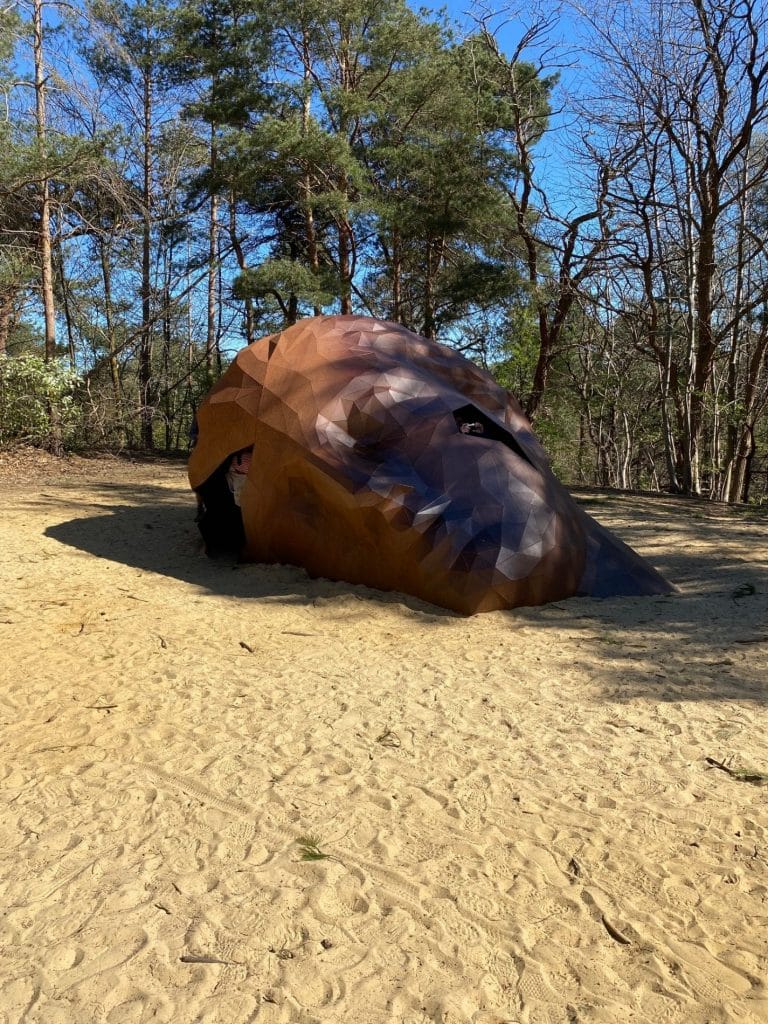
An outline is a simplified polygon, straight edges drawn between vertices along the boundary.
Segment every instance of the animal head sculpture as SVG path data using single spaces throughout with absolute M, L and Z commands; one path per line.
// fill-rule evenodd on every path
M 198 439 L 189 461 L 190 482 L 202 500 L 202 528 L 212 548 L 233 539 L 243 560 L 300 565 L 314 575 L 408 593 L 464 614 L 541 603 L 579 594 L 596 595 L 668 593 L 672 588 L 647 563 L 583 512 L 551 473 L 547 458 L 515 399 L 482 370 L 452 350 L 419 337 L 398 325 L 356 316 L 331 316 L 306 320 L 244 348 L 198 409 Z M 237 509 L 223 476 L 234 453 L 253 449 Z

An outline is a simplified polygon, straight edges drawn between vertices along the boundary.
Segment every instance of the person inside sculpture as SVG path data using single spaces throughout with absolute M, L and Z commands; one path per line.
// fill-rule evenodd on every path
M 252 448 L 237 451 L 231 458 L 226 476 L 227 482 L 235 504 L 239 507 L 241 503 L 241 494 L 245 481 L 246 477 L 251 465 L 253 450 Z
M 530 463 L 530 456 L 522 447 L 512 432 L 493 419 L 472 403 L 454 410 L 453 415 L 460 433 L 471 436 L 481 437 L 487 441 L 497 441 L 514 451 L 524 460 Z
M 242 490 L 251 463 L 253 450 L 249 447 L 235 453 L 222 463 L 198 490 L 198 508 L 196 522 L 204 539 L 206 554 L 212 557 L 239 554 L 245 539 L 240 503 Z

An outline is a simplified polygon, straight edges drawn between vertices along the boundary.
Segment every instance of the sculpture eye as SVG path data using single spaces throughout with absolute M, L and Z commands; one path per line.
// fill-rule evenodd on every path
M 500 442 L 529 464 L 533 465 L 532 461 L 510 430 L 506 429 L 477 407 L 472 405 L 467 405 L 453 411 L 453 415 L 460 433 L 469 436 L 482 437 L 486 439 Z

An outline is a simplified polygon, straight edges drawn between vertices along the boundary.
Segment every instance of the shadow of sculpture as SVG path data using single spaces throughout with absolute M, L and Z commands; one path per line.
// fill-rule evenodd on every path
M 400 607 L 403 611 L 434 619 L 441 617 L 456 618 L 454 613 L 400 593 L 375 591 L 363 586 L 312 578 L 302 569 L 292 566 L 241 563 L 232 554 L 213 558 L 206 556 L 194 519 L 195 505 L 192 496 L 184 502 L 161 487 L 99 484 L 99 489 L 106 501 L 98 514 L 79 515 L 47 528 L 44 535 L 71 547 L 103 559 L 181 581 L 212 594 L 244 601 L 274 599 L 299 605 L 311 604 L 321 596 L 352 594 Z M 81 502 L 72 501 L 72 509 L 82 509 Z M 46 504 L 44 496 L 34 504 Z

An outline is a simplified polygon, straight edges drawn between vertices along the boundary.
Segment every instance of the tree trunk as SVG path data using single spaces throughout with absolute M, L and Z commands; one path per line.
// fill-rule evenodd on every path
M 217 195 L 212 195 L 210 202 L 209 235 L 209 261 L 207 285 L 207 324 L 206 347 L 206 376 L 209 382 L 213 382 L 214 368 L 217 362 L 218 344 L 218 319 L 217 300 L 219 271 L 218 256 L 218 199 Z
M 141 443 L 146 450 L 154 449 L 153 425 L 152 348 L 151 299 L 151 244 L 153 199 L 152 194 L 152 144 L 151 131 L 153 111 L 153 83 L 150 70 L 146 70 L 143 76 L 143 214 L 141 293 L 142 319 L 139 359 L 139 378 L 141 434 Z
M 69 285 L 65 275 L 63 248 L 60 239 L 56 247 L 57 253 L 57 261 L 61 291 L 62 304 L 66 328 L 70 368 L 73 372 L 76 368 L 76 357 L 74 335 L 74 328 L 70 306 L 70 301 Z
M 539 334 L 540 343 L 538 356 L 531 388 L 525 403 L 525 413 L 531 421 L 535 416 L 543 398 L 548 379 L 549 363 L 553 349 L 546 312 L 541 306 L 538 312 Z
M 209 254 L 207 288 L 207 326 L 206 349 L 206 376 L 209 386 L 214 380 L 214 362 L 217 350 L 217 280 L 219 271 L 218 260 L 218 196 L 212 191 L 210 199 L 209 226 Z M 212 175 L 216 173 L 217 150 L 215 139 L 216 128 L 212 123 L 211 128 L 210 155 L 209 165 Z
M 50 184 L 47 174 L 47 154 L 46 81 L 43 48 L 42 0 L 33 0 L 33 39 L 36 123 L 36 134 L 38 146 L 38 158 L 41 164 L 42 174 L 39 182 L 38 201 L 40 215 L 39 242 L 41 269 L 41 286 L 44 314 L 45 340 L 45 360 L 53 359 L 56 354 L 56 334 L 53 266 L 50 219 L 51 215 Z
M 728 496 L 732 491 L 732 483 L 739 444 L 739 433 L 735 415 L 739 390 L 739 368 L 741 352 L 742 318 L 742 296 L 745 289 L 749 292 L 750 271 L 745 260 L 745 246 L 749 201 L 748 184 L 750 164 L 750 146 L 745 154 L 741 171 L 738 227 L 736 255 L 736 278 L 733 299 L 733 321 L 730 338 L 726 386 L 726 402 L 730 412 L 726 428 L 726 448 L 721 482 L 718 496 L 719 500 L 728 500 Z M 737 493 L 741 493 L 741 485 L 737 482 Z M 745 334 L 749 335 L 749 327 L 747 323 Z
M 169 253 L 166 258 L 166 267 L 163 294 L 162 338 L 163 382 L 163 402 L 164 438 L 166 451 L 171 450 L 173 442 L 173 403 L 171 383 L 171 359 L 172 337 L 170 281 L 171 269 L 171 257 Z
M 309 266 L 313 274 L 317 276 L 319 271 L 319 257 L 313 208 L 312 203 L 312 184 L 310 172 L 308 170 L 302 178 L 301 188 L 303 193 L 305 226 L 305 234 Z M 304 96 L 302 108 L 302 134 L 307 135 L 311 114 L 312 63 L 308 35 L 305 30 L 302 41 L 304 69 Z M 318 317 L 322 311 L 318 303 L 313 303 L 313 314 Z
M 125 434 L 122 395 L 116 351 L 116 342 L 115 338 L 112 293 L 111 268 L 105 242 L 101 238 L 98 243 L 103 285 L 107 348 L 110 375 L 115 411 L 114 417 L 118 433 L 118 443 L 125 443 Z
M 691 388 L 689 400 L 689 449 L 690 453 L 687 482 L 689 491 L 694 494 L 701 494 L 700 468 L 706 394 L 710 381 L 716 348 L 712 320 L 712 295 L 715 270 L 715 223 L 713 217 L 703 214 L 699 244 L 699 258 L 693 310 L 697 329 L 697 339 L 695 359 L 691 374 Z
M 247 270 L 247 263 L 241 241 L 238 235 L 237 228 L 236 208 L 234 195 L 230 193 L 229 204 L 229 230 L 230 240 L 241 272 Z M 255 317 L 252 299 L 248 297 L 244 300 L 245 314 L 245 333 L 246 343 L 250 345 L 255 341 Z
M 768 326 L 764 325 L 757 340 L 746 370 L 743 401 L 744 409 L 739 442 L 726 496 L 728 502 L 746 501 L 749 491 L 750 477 L 756 449 L 755 434 L 756 425 L 768 399 L 765 391 L 760 392 L 760 382 L 765 380 L 766 371 L 768 367 Z
M 352 279 L 350 242 L 351 232 L 348 220 L 345 216 L 338 223 L 338 251 L 340 286 L 340 311 L 342 315 L 348 315 L 352 313 L 351 298 L 351 283 Z
M 424 278 L 423 319 L 422 335 L 426 338 L 433 341 L 435 335 L 434 281 L 434 279 L 433 243 L 429 239 L 426 244 L 425 274 Z
M 392 238 L 391 261 L 392 286 L 391 299 L 391 320 L 397 323 L 401 322 L 402 292 L 402 259 L 400 234 L 398 228 L 394 226 Z
M 41 177 L 39 181 L 38 201 L 40 215 L 39 242 L 41 273 L 41 288 L 44 313 L 45 358 L 48 362 L 56 357 L 56 330 L 51 228 L 51 212 L 50 183 L 47 173 L 47 152 L 46 83 L 44 64 L 43 39 L 42 0 L 33 0 L 33 43 L 36 123 L 36 133 L 38 148 L 38 156 L 41 166 Z M 49 446 L 53 454 L 60 455 L 63 451 L 62 429 L 59 409 L 49 400 L 48 409 L 50 427 Z

